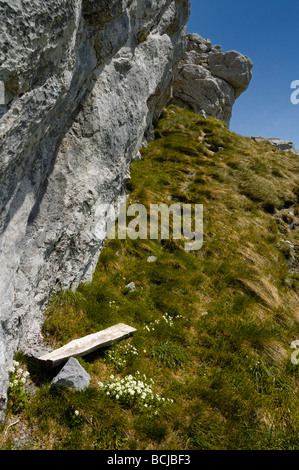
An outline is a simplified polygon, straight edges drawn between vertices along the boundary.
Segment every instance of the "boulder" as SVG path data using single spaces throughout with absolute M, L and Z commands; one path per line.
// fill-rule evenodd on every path
M 173 95 L 172 102 L 177 105 L 189 107 L 201 115 L 215 117 L 229 125 L 232 113 L 232 109 L 236 99 L 248 88 L 252 75 L 252 69 L 253 65 L 250 59 L 239 52 L 233 51 L 223 53 L 220 45 L 212 46 L 211 41 L 196 34 L 189 34 L 187 37 L 187 43 L 185 56 L 176 69 L 173 86 Z
M 228 125 L 230 121 L 232 113 L 232 108 L 235 101 L 233 88 L 228 83 L 221 79 L 212 76 L 208 70 L 204 66 L 198 65 L 185 64 L 180 66 L 174 82 L 174 94 L 173 103 L 182 106 L 186 106 L 192 109 L 196 112 L 206 117 L 211 116 L 223 121 Z
M 245 91 L 246 91 L 250 83 L 252 76 L 252 63 L 249 58 L 236 51 L 230 51 L 225 53 L 219 52 L 209 54 L 208 63 L 209 70 L 213 76 L 220 78 L 224 80 L 233 87 L 235 99 L 236 99 Z
M 90 384 L 90 376 L 80 364 L 76 358 L 71 357 L 63 367 L 58 374 L 51 382 L 51 385 L 55 387 L 67 387 L 76 390 L 80 391 L 86 389 Z

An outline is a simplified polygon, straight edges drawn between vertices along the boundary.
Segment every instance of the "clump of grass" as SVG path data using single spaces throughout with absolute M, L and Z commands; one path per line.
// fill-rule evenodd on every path
M 159 421 L 155 418 L 145 417 L 143 415 L 141 419 L 139 416 L 134 424 L 135 429 L 139 434 L 144 435 L 152 441 L 160 443 L 165 439 L 168 433 L 168 428 L 167 423 Z
M 154 345 L 152 349 L 151 354 L 155 362 L 159 365 L 164 365 L 169 368 L 173 370 L 177 370 L 179 368 L 183 366 L 190 360 L 190 356 L 186 350 L 186 349 L 179 345 L 167 341 L 165 342 L 161 342 Z

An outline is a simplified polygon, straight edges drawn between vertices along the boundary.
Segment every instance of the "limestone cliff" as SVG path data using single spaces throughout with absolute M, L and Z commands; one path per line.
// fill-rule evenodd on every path
M 103 244 L 103 234 L 98 225 L 105 217 L 101 212 L 103 203 L 113 203 L 122 195 L 125 182 L 129 176 L 130 161 L 136 158 L 145 138 L 151 134 L 153 121 L 169 99 L 174 66 L 182 58 L 185 45 L 185 27 L 190 11 L 189 0 L 35 0 L 26 1 L 12 0 L 0 2 L 0 80 L 5 84 L 5 105 L 0 106 L 0 152 L 1 164 L 0 187 L 1 194 L 0 285 L 1 306 L 0 317 L 0 391 L 1 409 L 5 408 L 8 375 L 7 371 L 17 348 L 25 350 L 33 346 L 40 332 L 43 308 L 49 295 L 54 289 L 75 288 L 81 282 L 90 280 Z

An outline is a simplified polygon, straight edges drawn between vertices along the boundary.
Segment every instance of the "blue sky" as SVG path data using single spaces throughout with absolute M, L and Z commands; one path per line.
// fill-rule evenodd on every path
M 254 64 L 252 81 L 247 91 L 236 101 L 230 126 L 231 130 L 245 136 L 252 136 L 275 137 L 294 142 L 297 149 L 299 149 L 299 105 L 291 104 L 291 82 L 299 79 L 299 0 L 293 0 L 199 0 L 191 0 L 191 14 L 187 27 L 189 33 L 196 33 L 223 47 L 223 51 L 236 50 L 250 57 Z

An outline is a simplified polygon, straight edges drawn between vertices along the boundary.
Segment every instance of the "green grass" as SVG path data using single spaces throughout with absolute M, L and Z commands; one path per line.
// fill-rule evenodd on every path
M 55 391 L 50 386 L 51 375 L 41 370 L 24 358 L 37 389 L 20 415 L 20 424 L 34 430 L 29 448 L 64 449 L 188 449 L 192 450 L 235 449 L 299 449 L 298 438 L 298 367 L 291 363 L 290 343 L 298 337 L 298 271 L 289 269 L 288 262 L 292 255 L 283 240 L 288 240 L 298 247 L 298 230 L 290 230 L 288 225 L 298 217 L 298 180 L 299 160 L 295 155 L 278 151 L 268 143 L 258 143 L 233 133 L 216 120 L 205 119 L 190 111 L 171 106 L 164 111 L 156 127 L 156 139 L 141 151 L 142 159 L 131 166 L 130 201 L 144 204 L 181 202 L 204 204 L 204 244 L 201 250 L 192 253 L 184 250 L 183 240 L 107 240 L 91 283 L 80 286 L 76 292 L 60 292 L 52 296 L 45 318 L 44 333 L 46 340 L 55 348 L 71 340 L 123 321 L 138 330 L 126 343 L 134 346 L 138 352 L 119 369 L 104 349 L 80 360 L 91 376 L 91 386 L 82 393 L 65 390 Z M 148 416 L 114 401 L 101 392 L 97 383 L 109 379 L 111 373 L 122 377 L 137 371 L 153 379 L 155 392 L 174 401 L 156 416 Z M 13 437 L 19 433 L 17 425 L 12 427 L 1 441 L 2 448 L 13 447 Z M 132 280 L 136 285 L 136 292 L 128 293 L 123 289 Z M 152 255 L 158 257 L 156 262 L 148 263 L 147 258 Z M 117 344 L 114 348 L 118 355 L 125 355 Z M 79 418 L 75 418 L 75 410 L 79 411 Z M 7 423 L 14 418 L 8 414 Z

